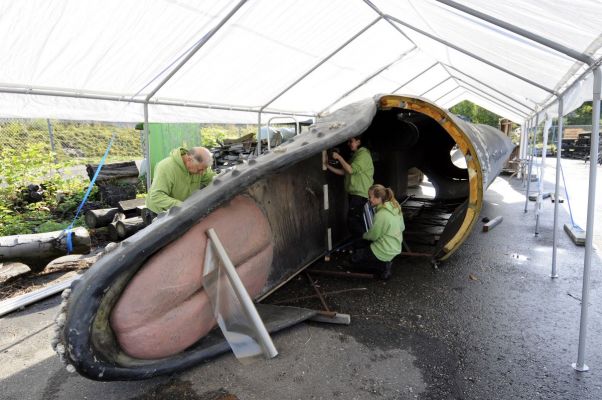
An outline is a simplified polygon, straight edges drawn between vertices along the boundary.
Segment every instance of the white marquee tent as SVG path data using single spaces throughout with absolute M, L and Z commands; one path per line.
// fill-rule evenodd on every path
M 592 156 L 598 156 L 600 65 L 602 61 L 602 1 L 598 0 L 263 0 L 144 0 L 0 0 L 0 118 L 47 118 L 131 122 L 256 122 L 275 114 L 318 117 L 347 103 L 379 93 L 419 95 L 445 108 L 467 99 L 529 128 L 574 110 L 587 100 L 594 100 Z M 590 169 L 590 186 L 579 354 L 575 369 L 586 370 L 584 360 L 585 325 L 587 321 L 587 291 L 591 259 L 596 167 Z M 527 135 L 523 134 L 522 148 L 526 148 Z

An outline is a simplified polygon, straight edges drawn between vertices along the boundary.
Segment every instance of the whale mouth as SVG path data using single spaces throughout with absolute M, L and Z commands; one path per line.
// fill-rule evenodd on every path
M 210 300 L 203 286 L 203 267 L 207 242 L 206 229 L 215 229 L 250 296 L 255 297 L 266 284 L 272 262 L 273 252 L 272 233 L 267 219 L 254 201 L 248 197 L 237 196 L 232 201 L 216 210 L 190 229 L 179 239 L 169 244 L 149 258 L 127 285 L 112 311 L 110 317 L 110 324 L 120 348 L 130 357 L 146 360 L 164 358 L 181 352 L 206 335 L 216 325 Z

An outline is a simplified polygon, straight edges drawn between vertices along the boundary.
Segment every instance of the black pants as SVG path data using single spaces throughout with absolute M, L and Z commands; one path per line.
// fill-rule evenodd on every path
M 352 239 L 356 240 L 361 238 L 365 230 L 364 222 L 363 217 L 363 212 L 364 206 L 367 201 L 367 199 L 363 197 L 355 195 L 349 195 L 348 200 L 348 226 Z
M 379 260 L 373 253 L 370 247 L 371 242 L 367 240 L 362 239 L 361 241 L 357 242 L 355 251 L 351 258 L 351 263 L 357 266 L 365 268 L 366 270 L 370 270 L 374 271 L 378 273 L 382 273 L 386 270 L 389 263 Z

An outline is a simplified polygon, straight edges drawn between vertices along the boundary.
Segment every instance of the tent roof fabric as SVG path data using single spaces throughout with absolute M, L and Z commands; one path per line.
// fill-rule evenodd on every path
M 0 1 L 0 52 L 3 66 L 0 70 L 0 118 L 50 118 L 138 122 L 144 119 L 143 104 L 148 101 L 150 122 L 257 122 L 259 115 L 318 115 L 380 92 L 421 96 L 445 108 L 467 99 L 518 123 L 532 117 L 536 109 L 551 114 L 558 95 L 565 94 L 565 114 L 592 97 L 591 65 L 502 26 L 498 26 L 442 0 L 309 0 L 299 1 L 157 0 L 142 2 L 131 0 Z M 488 0 L 459 0 L 455 2 L 595 60 L 602 58 L 602 2 L 595 0 L 507 0 L 499 3 Z

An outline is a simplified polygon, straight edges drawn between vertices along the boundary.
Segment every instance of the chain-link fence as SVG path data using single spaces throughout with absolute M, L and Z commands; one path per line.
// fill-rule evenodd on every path
M 16 150 L 25 149 L 28 145 L 39 144 L 44 144 L 45 148 L 55 153 L 57 161 L 70 161 L 81 164 L 98 162 L 103 155 L 113 134 L 116 135 L 108 157 L 109 161 L 116 161 L 137 160 L 143 158 L 143 147 L 141 131 L 135 129 L 134 124 L 90 122 L 36 119 L 1 119 L 0 124 L 0 141 L 2 149 L 9 148 Z

